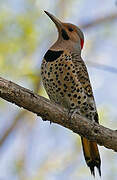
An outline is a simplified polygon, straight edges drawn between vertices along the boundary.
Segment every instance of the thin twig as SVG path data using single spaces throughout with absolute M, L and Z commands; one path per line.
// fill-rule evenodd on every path
M 114 13 L 109 15 L 103 16 L 92 21 L 86 23 L 85 21 L 85 24 L 78 25 L 81 27 L 79 28 L 86 29 L 91 28 L 95 26 L 103 24 L 112 22 L 113 21 L 117 20 L 117 13 Z
M 101 64 L 89 61 L 87 61 L 87 63 L 88 65 L 100 70 L 102 70 L 113 73 L 117 73 L 117 68 L 115 67 L 110 66 L 105 64 Z
M 22 110 L 24 111 L 20 111 L 14 119 L 12 123 L 9 128 L 5 131 L 3 135 L 0 139 L 0 147 L 1 147 L 7 138 L 13 131 L 16 127 L 18 123 L 22 116 L 23 117 L 25 113 L 26 112 L 28 111 Z

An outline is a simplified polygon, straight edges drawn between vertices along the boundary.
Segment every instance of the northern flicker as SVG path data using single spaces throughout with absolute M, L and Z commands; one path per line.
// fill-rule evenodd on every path
M 45 88 L 50 100 L 66 108 L 72 112 L 76 112 L 81 115 L 85 117 L 90 121 L 96 121 L 98 124 L 98 116 L 97 112 L 94 98 L 88 74 L 87 69 L 81 57 L 81 51 L 83 47 L 84 41 L 84 36 L 81 30 L 76 26 L 72 24 L 68 23 L 63 23 L 57 18 L 48 12 L 46 10 L 45 12 L 55 24 L 58 30 L 58 38 L 57 40 L 46 53 L 42 62 L 41 69 L 42 80 Z M 99 151 L 96 143 L 88 140 L 82 136 L 81 138 L 82 144 L 85 160 L 92 174 L 95 176 L 95 172 L 94 167 L 98 167 L 97 168 L 101 177 L 101 161 Z

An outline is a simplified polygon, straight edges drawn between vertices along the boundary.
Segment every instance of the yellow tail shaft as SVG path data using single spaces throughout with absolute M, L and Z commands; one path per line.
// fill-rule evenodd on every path
M 99 172 L 99 173 L 101 177 L 101 171 L 100 167 L 101 165 L 101 161 L 99 152 L 97 144 L 95 142 L 87 140 L 86 138 L 82 137 L 81 139 L 83 148 L 83 152 L 84 154 L 85 160 L 91 171 L 91 175 L 92 173 L 95 177 L 95 173 L 94 168 L 96 166 Z

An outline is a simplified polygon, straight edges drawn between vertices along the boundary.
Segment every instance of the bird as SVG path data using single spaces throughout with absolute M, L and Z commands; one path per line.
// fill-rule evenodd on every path
M 97 112 L 96 105 L 92 89 L 88 73 L 87 68 L 81 56 L 81 54 L 84 44 L 84 37 L 83 33 L 78 26 L 70 23 L 65 23 L 61 21 L 56 17 L 50 13 L 46 11 L 44 11 L 54 23 L 58 31 L 58 37 L 56 41 L 45 54 L 42 61 L 41 67 L 41 71 L 42 81 L 46 91 L 51 101 L 55 103 L 60 105 L 68 110 L 69 112 L 73 113 L 75 112 L 82 116 L 87 118 L 87 120 L 92 121 L 99 123 L 98 113 Z M 95 176 L 95 167 L 96 167 L 101 177 L 101 160 L 99 151 L 96 142 L 90 141 L 84 137 L 81 137 L 82 147 L 85 160 L 88 167 L 90 168 L 91 174 Z

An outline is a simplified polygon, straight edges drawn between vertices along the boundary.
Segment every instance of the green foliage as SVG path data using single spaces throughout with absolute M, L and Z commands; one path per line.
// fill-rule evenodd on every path
M 20 76 L 28 74 L 32 71 L 35 71 L 31 68 L 35 66 L 33 66 L 32 56 L 35 51 L 36 51 L 37 47 L 39 44 L 39 33 L 37 30 L 37 23 L 36 25 L 37 17 L 39 20 L 39 13 L 37 9 L 33 7 L 31 12 L 27 10 L 27 11 L 23 13 L 15 14 L 11 11 L 6 11 L 3 9 L 0 13 L 0 72 L 2 75 L 14 77 L 17 79 Z

